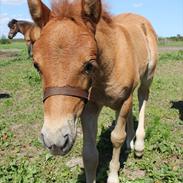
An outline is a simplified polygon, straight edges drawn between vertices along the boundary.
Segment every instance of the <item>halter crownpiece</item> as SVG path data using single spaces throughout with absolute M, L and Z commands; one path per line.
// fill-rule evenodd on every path
M 61 87 L 49 87 L 44 90 L 43 100 L 43 104 L 49 97 L 59 95 L 70 96 L 80 98 L 88 101 L 88 92 L 82 89 L 68 86 L 65 86 Z

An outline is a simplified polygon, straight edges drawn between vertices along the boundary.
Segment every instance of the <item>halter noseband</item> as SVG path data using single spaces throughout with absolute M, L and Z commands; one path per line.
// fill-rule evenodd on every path
M 88 92 L 82 89 L 68 86 L 64 86 L 62 87 L 49 87 L 44 90 L 43 103 L 50 97 L 52 96 L 59 95 L 70 96 L 80 98 L 86 100 L 84 101 L 88 101 Z

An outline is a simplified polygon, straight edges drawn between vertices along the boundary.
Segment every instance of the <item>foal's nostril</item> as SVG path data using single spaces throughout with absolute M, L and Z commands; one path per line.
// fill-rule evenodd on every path
M 69 138 L 69 134 L 65 134 L 64 137 L 65 139 Z
M 69 140 L 70 136 L 69 134 L 65 134 L 64 136 L 65 140 Z
M 65 136 L 64 134 L 64 139 L 65 141 L 62 147 L 62 149 L 65 149 L 67 146 L 69 142 L 69 135 L 67 133 Z
M 53 150 L 57 148 L 58 147 L 54 144 L 50 146 L 48 146 L 46 147 L 50 150 Z

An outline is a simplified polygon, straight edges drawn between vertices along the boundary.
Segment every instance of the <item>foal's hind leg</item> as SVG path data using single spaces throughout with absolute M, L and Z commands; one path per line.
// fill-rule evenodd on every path
M 120 163 L 119 160 L 121 148 L 125 140 L 126 136 L 126 130 L 125 132 L 126 123 L 129 111 L 130 111 L 132 104 L 132 96 L 130 96 L 123 104 L 123 105 L 119 113 L 116 125 L 114 129 L 111 134 L 111 139 L 113 146 L 113 154 L 112 159 L 110 163 L 110 170 L 108 180 L 107 182 L 110 183 L 119 183 L 118 172 L 120 167 Z
M 144 124 L 145 110 L 146 104 L 148 100 L 149 94 L 149 89 L 152 82 L 152 79 L 148 79 L 150 80 L 142 81 L 142 82 L 138 90 L 139 109 L 139 120 L 138 127 L 136 131 L 136 135 L 135 148 L 135 154 L 138 158 L 139 157 L 143 156 L 144 148 L 144 141 L 145 135 Z

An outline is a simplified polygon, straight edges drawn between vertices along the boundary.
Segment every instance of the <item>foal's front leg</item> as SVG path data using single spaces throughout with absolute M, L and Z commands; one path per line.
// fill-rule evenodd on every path
M 28 54 L 29 57 L 32 57 L 32 43 L 29 41 L 27 41 L 26 44 L 27 44 Z
M 110 183 L 119 183 L 118 172 L 120 167 L 120 163 L 119 160 L 121 148 L 125 140 L 126 136 L 126 130 L 125 132 L 126 123 L 129 111 L 131 110 L 132 100 L 132 96 L 130 96 L 123 104 L 123 105 L 120 111 L 118 116 L 116 125 L 114 129 L 111 134 L 111 139 L 113 146 L 113 154 L 112 159 L 110 163 L 110 168 L 108 180 L 107 182 Z
M 83 159 L 86 177 L 86 182 L 89 183 L 95 183 L 96 181 L 96 172 L 98 164 L 98 153 L 96 145 L 97 126 L 97 122 L 99 113 L 101 109 L 101 107 L 99 107 L 92 103 L 88 103 L 85 108 L 82 114 L 81 119 L 83 131 Z

